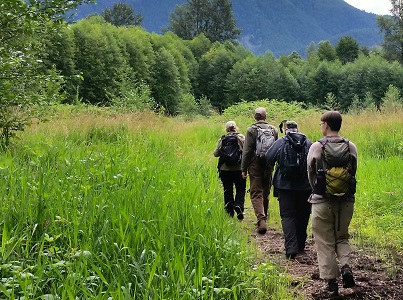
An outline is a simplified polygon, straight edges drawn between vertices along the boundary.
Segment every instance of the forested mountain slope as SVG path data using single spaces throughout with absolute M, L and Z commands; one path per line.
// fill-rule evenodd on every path
M 233 7 L 234 15 L 237 21 L 237 25 L 242 31 L 239 42 L 256 54 L 262 54 L 269 50 L 277 56 L 291 53 L 294 50 L 305 56 L 305 49 L 312 42 L 318 43 L 322 40 L 328 40 L 335 45 L 340 37 L 348 35 L 356 39 L 360 45 L 371 46 L 378 45 L 382 39 L 376 23 L 376 15 L 362 11 L 353 7 L 342 0 L 233 0 Z M 115 2 L 125 2 L 132 5 L 135 11 L 141 13 L 144 17 L 143 26 L 147 31 L 160 33 L 162 28 L 167 28 L 170 14 L 174 11 L 176 5 L 180 5 L 186 2 L 185 0 L 129 0 L 123 1 L 97 0 L 97 4 L 86 5 L 80 6 L 77 10 L 77 20 L 93 13 L 100 14 L 106 8 L 111 8 Z

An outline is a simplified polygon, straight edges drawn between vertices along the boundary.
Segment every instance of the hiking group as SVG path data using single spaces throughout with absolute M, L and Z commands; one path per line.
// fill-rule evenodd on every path
M 270 191 L 273 184 L 273 196 L 278 198 L 283 235 L 286 259 L 294 259 L 305 250 L 308 223 L 311 216 L 313 239 L 316 247 L 320 278 L 327 280 L 327 292 L 333 296 L 338 295 L 338 278 L 341 273 L 343 288 L 350 288 L 356 286 L 349 262 L 351 250 L 348 229 L 353 215 L 356 184 L 355 176 L 357 167 L 357 149 L 353 143 L 339 135 L 342 122 L 342 115 L 336 111 L 328 111 L 321 116 L 320 127 L 323 138 L 313 144 L 303 133 L 299 132 L 298 125 L 295 121 L 283 121 L 280 125 L 280 132 L 286 133 L 280 139 L 276 127 L 267 122 L 267 113 L 264 107 L 255 108 L 254 117 L 255 123 L 247 128 L 245 136 L 239 133 L 235 121 L 228 121 L 225 126 L 226 132 L 218 141 L 214 156 L 219 157 L 218 170 L 224 191 L 224 207 L 229 216 L 243 220 L 247 178 L 249 177 L 251 202 L 257 220 L 256 225 L 258 234 L 266 234 Z M 235 185 L 235 198 L 233 189 Z

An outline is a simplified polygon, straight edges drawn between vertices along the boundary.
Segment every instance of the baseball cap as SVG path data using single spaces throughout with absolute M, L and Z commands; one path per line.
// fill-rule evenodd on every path
M 262 116 L 266 116 L 267 115 L 266 110 L 264 107 L 259 107 L 255 109 L 255 114 L 258 114 Z

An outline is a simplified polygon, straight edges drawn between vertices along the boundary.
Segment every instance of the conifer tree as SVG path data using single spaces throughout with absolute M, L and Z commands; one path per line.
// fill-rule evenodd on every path
M 212 42 L 217 42 L 234 41 L 239 36 L 240 31 L 236 26 L 236 22 L 233 16 L 232 9 L 232 2 L 229 0 L 188 0 L 185 4 L 177 7 L 170 17 L 170 25 L 168 29 L 176 34 L 181 38 L 189 40 L 197 36 L 202 33 Z
M 403 2 L 400 0 L 390 0 L 392 7 L 391 11 L 391 16 L 378 16 L 377 20 L 380 31 L 384 33 L 383 49 L 385 53 L 385 57 L 390 60 L 396 60 L 403 64 Z

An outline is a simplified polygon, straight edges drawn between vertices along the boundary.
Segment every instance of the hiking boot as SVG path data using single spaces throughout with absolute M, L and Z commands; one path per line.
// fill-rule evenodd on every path
M 348 265 L 344 265 L 341 269 L 341 272 L 343 284 L 343 288 L 350 288 L 355 286 L 356 285 L 354 279 L 353 274 L 351 269 Z
M 329 281 L 328 279 L 328 284 L 327 289 L 329 293 L 330 296 L 337 296 L 339 295 L 338 290 L 338 284 L 336 279 L 330 279 Z
M 237 215 L 237 219 L 241 221 L 242 220 L 244 219 L 244 214 L 241 208 L 239 207 L 241 206 L 236 206 L 234 207 L 234 211 L 235 211 Z
M 267 229 L 266 220 L 264 219 L 262 219 L 258 221 L 257 226 L 258 226 L 257 231 L 258 233 L 263 235 L 264 234 L 266 233 Z

